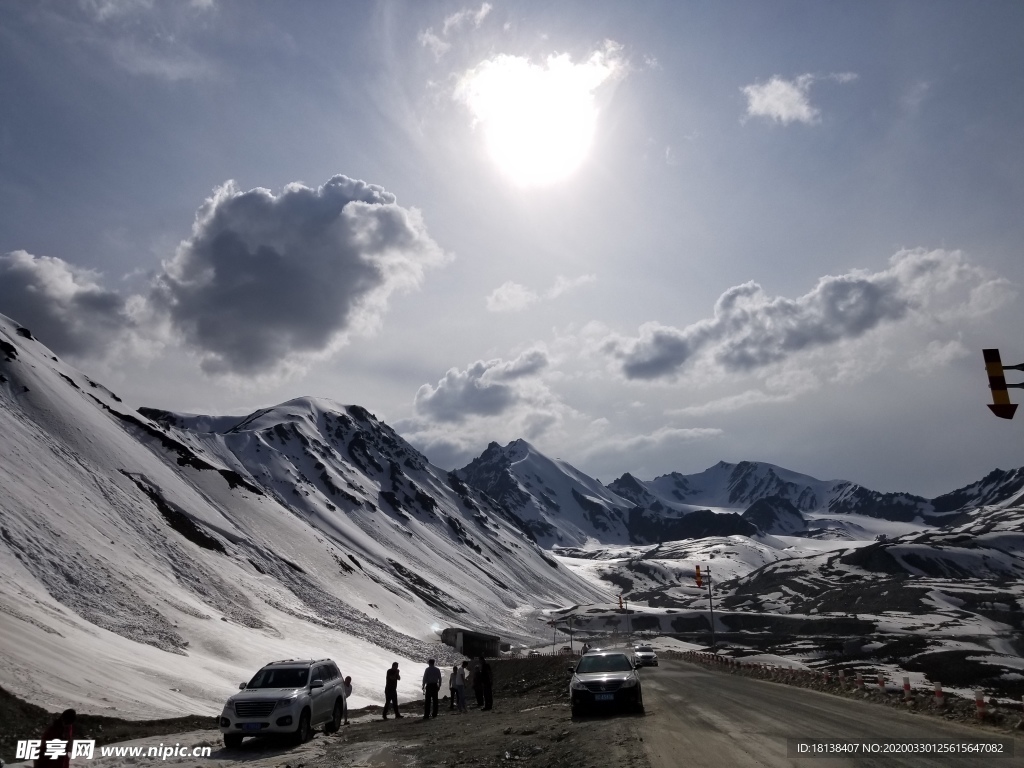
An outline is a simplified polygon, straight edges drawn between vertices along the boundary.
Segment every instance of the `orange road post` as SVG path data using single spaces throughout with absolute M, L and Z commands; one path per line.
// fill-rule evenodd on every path
M 1002 365 L 1000 353 L 997 348 L 983 349 L 983 354 L 993 402 L 987 407 L 998 417 L 1006 419 L 1012 419 L 1018 406 L 1010 402 L 1008 388 L 1024 388 L 1024 383 L 1007 384 L 1004 374 L 1004 370 L 1024 370 L 1024 364 L 1014 365 Z

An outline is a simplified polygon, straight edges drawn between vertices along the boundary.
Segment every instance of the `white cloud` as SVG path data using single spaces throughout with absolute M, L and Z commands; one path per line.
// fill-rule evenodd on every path
M 135 325 L 132 303 L 117 292 L 105 289 L 99 284 L 100 275 L 94 271 L 77 268 L 59 258 L 33 255 L 22 250 L 0 256 L 0 311 L 27 327 L 45 344 L 59 354 L 79 357 L 101 355 L 118 344 Z
M 716 439 L 724 435 L 723 430 L 716 428 L 682 428 L 666 426 L 647 434 L 610 436 L 597 439 L 583 448 L 582 454 L 586 462 L 609 464 L 618 467 L 640 467 L 652 463 L 658 463 L 658 459 L 666 453 L 687 444 Z
M 544 299 L 551 300 L 559 297 L 581 286 L 594 282 L 597 277 L 592 274 L 585 274 L 572 279 L 561 275 L 557 276 L 553 285 L 541 294 L 534 290 L 513 281 L 507 281 L 490 293 L 486 300 L 487 310 L 494 312 L 512 312 L 521 311 Z
M 767 83 L 745 86 L 741 89 L 748 99 L 747 114 L 753 117 L 764 117 L 786 124 L 793 122 L 812 124 L 818 121 L 820 112 L 810 104 L 809 89 L 814 79 L 812 75 L 804 74 L 790 82 L 774 75 Z
M 418 39 L 421 45 L 429 49 L 438 61 L 451 50 L 452 44 L 449 39 L 451 34 L 458 31 L 468 23 L 478 29 L 494 7 L 489 3 L 485 2 L 477 9 L 465 8 L 448 16 L 444 20 L 440 34 L 435 33 L 433 26 L 419 32 Z
M 908 360 L 907 365 L 910 369 L 924 373 L 935 371 L 947 366 L 955 360 L 962 359 L 969 356 L 970 352 L 964 344 L 958 339 L 944 341 L 935 340 L 929 342 L 923 351 Z
M 499 416 L 518 403 L 528 401 L 538 390 L 522 380 L 535 375 L 548 365 L 549 359 L 544 349 L 534 348 L 509 361 L 498 359 L 476 362 L 463 370 L 451 368 L 435 386 L 423 384 L 415 394 L 414 403 L 417 413 L 439 422 L 461 423 L 471 416 Z
M 856 73 L 835 73 L 824 76 L 818 76 L 811 74 L 803 74 L 792 80 L 787 80 L 777 75 L 765 82 L 745 86 L 740 89 L 747 98 L 747 117 L 763 117 L 784 124 L 798 122 L 810 125 L 820 121 L 820 111 L 811 104 L 809 93 L 811 87 L 816 81 L 831 80 L 842 84 L 851 82 L 857 78 Z
M 621 373 L 628 379 L 673 379 L 686 364 L 700 360 L 721 371 L 752 371 L 790 358 L 799 353 L 857 339 L 879 327 L 909 319 L 925 323 L 940 323 L 990 312 L 1009 301 L 1016 292 L 1008 282 L 966 262 L 960 252 L 912 250 L 895 253 L 887 270 L 871 273 L 858 269 L 843 275 L 822 277 L 812 291 L 795 299 L 768 296 L 758 284 L 750 282 L 728 289 L 716 302 L 712 316 L 681 329 L 657 323 L 644 323 L 635 339 L 609 335 L 602 345 L 603 352 L 619 362 Z
M 231 181 L 218 189 L 197 214 L 192 237 L 182 243 L 157 280 L 150 300 L 169 315 L 172 326 L 201 357 L 203 369 L 211 373 L 272 374 L 280 367 L 335 350 L 345 342 L 350 332 L 370 332 L 379 325 L 391 293 L 419 288 L 428 268 L 439 266 L 448 258 L 430 237 L 418 210 L 399 207 L 394 196 L 382 187 L 338 175 L 316 189 L 292 182 L 278 196 L 263 188 L 242 192 Z
M 546 297 L 550 299 L 556 298 L 578 287 L 592 283 L 596 281 L 596 275 L 592 274 L 587 274 L 572 278 L 567 278 L 561 275 L 557 276 L 554 284 L 546 293 Z
M 450 31 L 459 29 L 467 22 L 471 22 L 475 28 L 479 28 L 483 21 L 489 14 L 493 8 L 491 4 L 487 2 L 483 2 L 479 8 L 475 10 L 467 8 L 461 10 L 446 17 L 443 24 L 443 33 L 446 37 Z
M 436 59 L 439 59 L 450 50 L 451 44 L 440 37 L 435 33 L 432 28 L 427 28 L 429 29 L 419 32 L 418 39 L 422 46 L 427 48 L 432 52 Z
M 492 292 L 486 299 L 486 306 L 489 311 L 496 312 L 511 312 L 520 311 L 539 301 L 541 297 L 535 292 L 523 285 L 511 281 L 507 281 Z

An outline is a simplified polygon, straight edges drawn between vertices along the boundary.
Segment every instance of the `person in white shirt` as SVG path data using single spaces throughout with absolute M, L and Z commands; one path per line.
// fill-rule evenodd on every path
M 469 674 L 469 661 L 463 661 L 462 666 L 458 668 L 455 681 L 456 695 L 458 699 L 459 714 L 464 714 L 467 710 L 465 692 Z

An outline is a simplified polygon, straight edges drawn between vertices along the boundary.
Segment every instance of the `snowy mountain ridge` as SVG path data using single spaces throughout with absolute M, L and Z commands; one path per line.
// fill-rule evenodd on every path
M 112 392 L 61 361 L 15 322 L 0 315 L 0 614 L 0 685 L 53 710 L 70 702 L 84 709 L 141 718 L 218 710 L 227 694 L 269 659 L 332 656 L 346 668 L 386 668 L 394 660 L 446 659 L 455 653 L 438 642 L 445 626 L 480 628 L 521 643 L 547 630 L 539 614 L 544 607 L 606 599 L 609 591 L 562 567 L 535 544 L 504 509 L 426 459 L 364 408 L 304 397 L 240 418 L 181 415 L 150 409 L 133 410 Z M 356 696 L 376 699 L 379 681 L 356 675 Z
M 926 525 L 943 525 L 957 518 L 963 511 L 985 505 L 1018 503 L 1024 494 L 1024 469 L 993 471 L 983 480 L 933 499 L 906 493 L 881 493 L 845 480 L 821 480 L 764 462 L 719 463 L 699 473 L 688 475 L 676 472 L 645 481 L 626 473 L 606 486 L 561 460 L 551 460 L 526 441 L 517 440 L 504 447 L 492 442 L 479 457 L 458 471 L 459 476 L 509 508 L 544 547 L 586 548 L 604 545 L 645 544 L 706 536 L 788 533 L 821 527 L 852 516 Z M 785 522 L 774 526 L 765 515 L 765 504 L 785 507 Z M 760 511 L 756 516 L 746 514 L 757 505 Z
M 879 494 L 846 481 L 822 481 L 762 462 L 720 463 L 696 475 L 670 474 L 646 482 L 626 474 L 607 486 L 521 440 L 488 449 L 458 472 L 437 468 L 386 424 L 361 407 L 305 396 L 238 418 L 130 408 L 116 394 L 60 360 L 14 321 L 0 315 L 0 650 L 0 685 L 53 710 L 70 703 L 85 710 L 136 717 L 217 711 L 226 695 L 269 658 L 332 656 L 345 668 L 384 669 L 394 660 L 448 659 L 454 654 L 437 642 L 444 626 L 475 627 L 523 644 L 548 636 L 548 612 L 573 605 L 613 612 L 613 592 L 622 590 L 646 610 L 686 608 L 702 599 L 687 582 L 696 563 L 713 560 L 717 583 L 735 579 L 736 610 L 743 612 L 743 584 L 799 582 L 802 571 L 836 563 L 876 577 L 879 593 L 891 578 L 933 578 L 981 573 L 1000 579 L 1021 579 L 1019 528 L 1024 469 L 993 471 L 980 481 L 931 500 L 904 494 Z M 377 698 L 379 681 L 357 676 L 354 707 Z M 760 611 L 801 609 L 784 590 Z M 817 593 L 823 595 L 841 577 L 828 574 Z

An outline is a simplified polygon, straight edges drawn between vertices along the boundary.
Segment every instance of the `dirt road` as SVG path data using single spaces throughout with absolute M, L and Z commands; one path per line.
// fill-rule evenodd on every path
M 859 766 L 912 767 L 1011 766 L 1024 765 L 1024 738 L 1004 732 L 988 731 L 814 691 L 730 674 L 681 661 L 663 659 L 660 667 L 642 672 L 647 716 L 634 722 L 652 768 L 746 766 Z M 1011 742 L 1018 757 L 1005 759 L 988 756 L 910 756 L 903 754 L 861 754 L 840 759 L 790 756 L 787 739 L 849 740 L 859 743 L 882 740 L 926 742 L 949 741 L 972 743 L 994 739 Z

